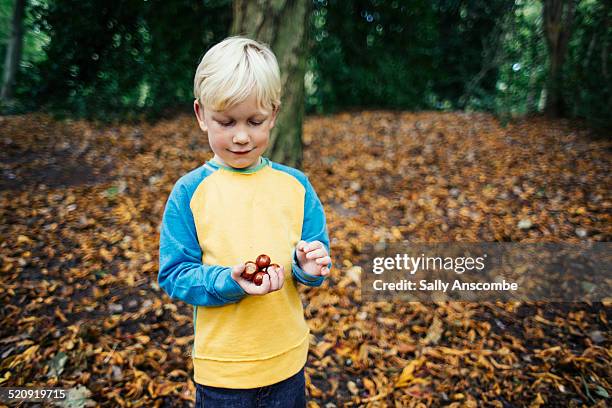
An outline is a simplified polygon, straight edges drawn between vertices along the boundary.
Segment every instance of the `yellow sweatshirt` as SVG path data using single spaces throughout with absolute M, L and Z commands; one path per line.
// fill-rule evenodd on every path
M 175 184 L 166 204 L 160 234 L 160 264 L 158 283 L 170 297 L 194 305 L 194 342 L 193 347 L 194 381 L 204 385 L 229 388 L 252 388 L 265 386 L 284 380 L 299 371 L 306 364 L 309 342 L 309 329 L 304 319 L 302 303 L 296 286 L 297 282 L 311 286 L 319 286 L 325 278 L 307 274 L 299 267 L 295 254 L 295 247 L 299 240 L 322 242 L 329 253 L 329 241 L 323 207 L 307 177 L 299 170 L 273 162 L 263 156 L 258 166 L 247 170 L 228 167 L 211 160 L 180 178 Z M 248 295 L 230 276 L 232 266 L 254 259 L 261 254 L 269 255 L 273 263 L 285 266 L 285 285 L 280 290 L 261 296 Z

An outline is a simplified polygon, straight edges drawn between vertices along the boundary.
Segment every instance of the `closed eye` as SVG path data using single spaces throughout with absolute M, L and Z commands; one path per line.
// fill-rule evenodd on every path
M 233 125 L 234 123 L 234 121 L 225 122 L 219 121 L 218 122 L 219 124 L 224 127 L 229 127 Z M 249 123 L 254 126 L 259 126 L 264 122 L 251 121 Z

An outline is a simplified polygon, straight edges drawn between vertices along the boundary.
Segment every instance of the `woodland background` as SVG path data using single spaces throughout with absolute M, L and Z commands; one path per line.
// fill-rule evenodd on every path
M 71 1 L 0 0 L 0 54 L 3 74 L 0 125 L 0 386 L 50 386 L 70 388 L 81 406 L 191 406 L 195 398 L 190 352 L 193 339 L 192 306 L 172 300 L 157 286 L 159 227 L 166 199 L 176 179 L 213 156 L 191 113 L 193 73 L 206 49 L 232 33 L 245 33 L 269 43 L 279 58 L 284 76 L 283 114 L 268 153 L 271 159 L 299 167 L 308 175 L 325 207 L 335 270 L 322 288 L 300 288 L 313 337 L 306 371 L 309 407 L 368 406 L 534 407 L 609 406 L 612 394 L 611 299 L 598 303 L 414 303 L 362 301 L 360 284 L 373 243 L 460 241 L 473 242 L 610 241 L 610 113 L 612 105 L 610 52 L 612 7 L 609 1 L 464 1 L 456 0 L 364 1 Z
M 546 108 L 547 87 L 559 89 L 561 102 L 557 114 L 570 118 L 584 118 L 600 125 L 609 124 L 609 113 L 612 108 L 610 47 L 612 7 L 608 1 L 587 0 L 577 1 L 494 0 L 490 1 L 426 0 L 395 1 L 373 0 L 337 1 L 315 0 L 308 3 L 307 34 L 303 47 L 307 49 L 305 106 L 307 113 L 329 113 L 352 108 L 387 108 L 401 110 L 475 110 L 513 116 L 541 112 Z M 228 0 L 189 1 L 185 0 L 112 1 L 93 0 L 87 1 L 1 0 L 0 5 L 0 55 L 4 56 L 9 43 L 15 2 L 23 4 L 22 23 L 23 46 L 13 92 L 18 103 L 4 108 L 16 111 L 50 109 L 71 116 L 89 116 L 98 118 L 129 117 L 144 111 L 154 116 L 166 110 L 190 110 L 194 67 L 208 47 L 226 37 L 232 27 L 232 2 Z M 551 9 L 544 20 L 544 4 Z M 553 61 L 556 71 L 550 76 Z

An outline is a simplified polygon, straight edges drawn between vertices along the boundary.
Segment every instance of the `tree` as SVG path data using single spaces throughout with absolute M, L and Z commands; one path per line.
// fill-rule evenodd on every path
M 233 35 L 243 35 L 268 44 L 277 57 L 281 74 L 282 103 L 275 127 L 271 133 L 270 142 L 266 154 L 271 160 L 291 166 L 300 168 L 302 163 L 302 127 L 304 112 L 304 78 L 306 66 L 308 22 L 311 2 L 307 0 L 286 0 L 278 1 L 268 0 L 255 2 L 244 0 L 233 0 L 233 22 L 231 31 Z
M 32 31 L 40 33 L 49 39 L 31 68 L 20 73 L 15 95 L 20 102 L 30 102 L 62 116 L 96 118 L 104 121 L 137 118 L 145 114 L 151 119 L 192 108 L 193 76 L 199 60 L 207 49 L 227 36 L 232 19 L 232 0 L 209 0 L 205 1 L 181 0 L 166 1 L 162 0 L 135 1 L 113 0 L 56 0 L 32 2 L 28 7 L 28 16 L 32 18 Z
M 23 22 L 26 0 L 16 0 L 14 6 L 11 27 L 11 34 L 5 57 L 4 72 L 2 87 L 0 94 L 0 100 L 5 101 L 12 99 L 13 95 L 13 90 L 18 67 L 21 59 L 21 55 L 23 34 Z
M 544 0 L 543 5 L 543 18 L 544 30 L 549 56 L 549 63 L 548 76 L 546 88 L 546 98 L 545 113 L 552 117 L 560 117 L 564 112 L 564 107 L 561 90 L 562 84 L 562 68 L 566 56 L 568 43 L 571 36 L 573 22 L 576 5 L 576 0 Z

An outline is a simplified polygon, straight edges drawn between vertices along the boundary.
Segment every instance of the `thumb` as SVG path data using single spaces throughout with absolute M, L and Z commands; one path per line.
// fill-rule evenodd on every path
M 306 256 L 305 252 L 304 252 L 300 250 L 296 250 L 296 255 L 297 261 L 301 264 L 303 264 L 306 260 Z
M 303 252 L 304 248 L 308 243 L 306 241 L 302 240 L 300 240 L 296 246 L 296 250 L 299 252 Z
M 296 254 L 297 258 L 300 262 L 304 261 L 305 257 L 304 247 L 307 245 L 307 242 L 303 240 L 300 240 L 296 246 Z
M 231 277 L 237 282 L 240 277 L 245 268 L 245 264 L 240 264 L 233 266 L 231 272 Z

